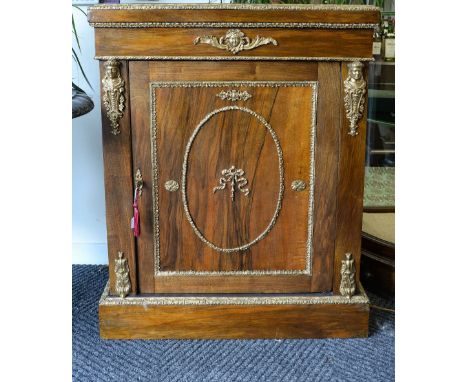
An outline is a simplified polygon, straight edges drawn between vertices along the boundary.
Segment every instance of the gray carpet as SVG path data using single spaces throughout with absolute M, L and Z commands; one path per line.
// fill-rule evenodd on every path
M 359 381 L 394 381 L 394 313 L 371 309 L 370 337 L 365 339 L 334 340 L 231 340 L 227 341 L 177 340 L 129 340 L 100 340 L 98 328 L 98 301 L 108 277 L 107 266 L 87 265 L 73 265 L 73 381 L 214 381 L 218 382 L 227 381 Z M 393 302 L 369 295 L 373 304 L 393 309 Z

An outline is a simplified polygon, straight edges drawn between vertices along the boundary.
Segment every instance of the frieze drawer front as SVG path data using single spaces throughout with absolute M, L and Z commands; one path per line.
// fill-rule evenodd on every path
M 367 335 L 368 300 L 359 283 L 360 241 L 363 190 L 366 101 L 366 61 L 372 60 L 372 32 L 380 16 L 377 8 L 364 6 L 198 5 L 116 5 L 91 6 L 88 19 L 96 29 L 96 57 L 101 64 L 103 135 L 110 276 L 108 286 L 100 302 L 101 335 L 106 338 L 267 338 L 342 337 Z
M 204 59 L 209 58 L 223 60 L 236 60 L 270 58 L 277 60 L 289 60 L 294 59 L 311 60 L 350 59 L 354 58 L 359 59 L 366 58 L 372 55 L 372 49 L 366 43 L 372 36 L 372 29 L 357 29 L 352 32 L 355 36 L 356 43 L 352 45 L 347 43 L 349 38 L 348 32 L 336 29 L 299 29 L 295 30 L 266 28 L 259 29 L 197 28 L 184 29 L 180 28 L 144 28 L 110 29 L 100 28 L 96 32 L 96 38 L 99 44 L 96 50 L 96 56 L 104 58 L 114 55 L 121 58 L 182 59 Z M 136 46 L 133 41 L 142 41 Z

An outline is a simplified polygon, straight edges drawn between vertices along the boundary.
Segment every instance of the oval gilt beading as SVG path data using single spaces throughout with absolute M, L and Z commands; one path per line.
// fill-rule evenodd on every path
M 211 248 L 217 251 L 228 253 L 246 250 L 250 247 L 266 237 L 276 223 L 281 207 L 284 190 L 284 170 L 282 150 L 278 138 L 276 134 L 268 122 L 260 115 L 248 108 L 236 106 L 227 106 L 213 111 L 206 115 L 197 126 L 193 132 L 188 142 L 185 150 L 182 173 L 182 179 L 181 190 L 183 207 L 187 218 L 192 228 L 199 239 Z M 211 118 L 219 113 L 227 112 L 236 110 L 247 113 L 258 119 L 268 131 L 274 142 L 278 155 L 279 177 L 279 184 L 278 197 L 275 211 L 268 225 L 263 232 L 250 242 L 240 246 L 231 248 L 223 248 L 216 245 L 207 239 L 198 228 L 189 209 L 187 197 L 187 174 L 189 154 L 195 139 L 198 133 Z

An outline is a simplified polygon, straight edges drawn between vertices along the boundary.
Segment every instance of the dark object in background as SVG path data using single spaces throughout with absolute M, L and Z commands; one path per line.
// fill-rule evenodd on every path
M 76 85 L 72 83 L 72 118 L 78 117 L 88 113 L 94 108 L 94 104 L 91 98 L 80 88 Z
M 378 167 L 382 166 L 387 167 L 395 167 L 395 62 L 376 61 L 369 63 L 368 71 L 369 85 L 368 116 L 366 159 L 366 166 Z
M 385 297 L 394 297 L 395 293 L 395 244 L 381 239 L 364 232 L 362 232 L 362 237 L 361 244 L 362 248 L 361 253 L 361 281 L 365 289 L 373 292 Z

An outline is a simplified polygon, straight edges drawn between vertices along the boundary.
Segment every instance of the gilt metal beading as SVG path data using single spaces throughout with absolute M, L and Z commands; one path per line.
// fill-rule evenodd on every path
M 284 164 L 281 146 L 277 136 L 275 132 L 269 123 L 262 116 L 248 108 L 237 106 L 227 106 L 208 113 L 198 125 L 193 132 L 187 144 L 184 157 L 182 172 L 182 202 L 186 216 L 193 230 L 199 239 L 211 248 L 219 252 L 228 253 L 237 252 L 246 250 L 267 236 L 275 224 L 279 215 L 281 208 L 284 191 Z M 236 247 L 226 248 L 218 246 L 207 239 L 202 233 L 194 221 L 189 208 L 186 189 L 187 179 L 188 159 L 194 141 L 199 132 L 212 117 L 218 114 L 232 111 L 240 111 L 251 115 L 257 119 L 267 130 L 270 134 L 274 142 L 278 156 L 279 185 L 278 197 L 274 214 L 265 230 L 258 236 L 247 244 L 241 245 Z
M 157 141 L 158 131 L 156 101 L 157 98 L 155 90 L 159 88 L 175 88 L 180 87 L 184 88 L 201 87 L 213 88 L 220 87 L 312 87 L 312 95 L 310 99 L 310 110 L 311 114 L 310 129 L 310 166 L 308 222 L 307 225 L 308 234 L 305 259 L 307 264 L 303 270 L 254 270 L 232 271 L 196 271 L 192 270 L 182 271 L 165 271 L 161 270 L 160 259 L 160 244 L 159 239 L 160 235 L 159 214 L 159 192 L 158 187 L 153 187 L 153 221 L 155 273 L 155 277 L 180 276 L 208 276 L 231 275 L 310 275 L 312 272 L 312 249 L 315 171 L 315 141 L 317 98 L 317 91 L 318 83 L 311 81 L 172 81 L 170 82 L 152 82 L 150 86 L 151 124 L 151 152 L 153 175 L 153 184 L 159 184 L 159 175 L 158 146 Z
M 234 305 L 320 305 L 324 304 L 328 305 L 341 304 L 369 304 L 369 300 L 361 284 L 358 285 L 359 293 L 349 298 L 344 296 L 336 295 L 313 294 L 305 295 L 296 294 L 280 295 L 265 295 L 259 294 L 255 296 L 239 296 L 193 295 L 179 295 L 175 294 L 167 295 L 139 296 L 131 296 L 124 298 L 109 295 L 109 283 L 107 283 L 101 296 L 99 303 L 102 306 L 116 306 L 120 305 L 129 306 L 191 306 L 209 305 L 211 306 Z

